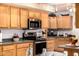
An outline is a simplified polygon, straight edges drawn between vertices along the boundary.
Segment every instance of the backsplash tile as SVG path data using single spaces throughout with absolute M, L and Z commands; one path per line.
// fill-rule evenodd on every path
M 15 33 L 19 35 L 19 37 L 22 37 L 22 33 L 25 31 L 18 29 L 1 29 L 2 35 L 3 40 L 4 39 L 8 38 L 12 38 L 13 34 L 15 34 Z

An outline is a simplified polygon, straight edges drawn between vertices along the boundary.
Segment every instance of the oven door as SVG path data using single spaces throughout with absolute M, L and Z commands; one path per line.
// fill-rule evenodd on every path
M 43 50 L 43 48 L 46 48 L 46 41 L 37 41 L 39 42 L 35 42 L 35 46 L 36 44 L 35 49 L 36 47 L 35 54 L 37 55 L 42 54 Z

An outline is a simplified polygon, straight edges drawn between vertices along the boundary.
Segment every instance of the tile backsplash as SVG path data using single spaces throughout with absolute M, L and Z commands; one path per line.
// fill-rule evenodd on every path
M 19 37 L 22 37 L 22 33 L 25 31 L 18 29 L 1 29 L 2 35 L 3 40 L 4 39 L 8 38 L 12 38 L 13 34 L 15 34 L 15 33 L 19 35 Z

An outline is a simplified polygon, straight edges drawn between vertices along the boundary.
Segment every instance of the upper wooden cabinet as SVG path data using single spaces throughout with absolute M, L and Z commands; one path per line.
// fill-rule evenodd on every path
M 3 28 L 9 28 L 10 26 L 10 7 L 9 6 L 1 5 L 0 6 L 0 27 Z
M 63 28 L 63 25 L 62 27 L 63 23 L 62 16 L 57 16 L 57 28 Z
M 36 18 L 40 19 L 40 11 L 34 10 L 29 10 L 29 17 Z
M 20 23 L 19 16 L 20 16 L 19 12 L 19 8 L 13 7 L 11 7 L 11 28 L 19 28 L 20 27 Z
M 75 7 L 76 11 L 75 13 L 76 17 L 75 15 L 76 20 L 75 18 L 76 22 L 76 28 L 79 28 L 79 3 L 76 3 Z
M 63 25 L 62 25 L 64 29 L 72 29 L 72 16 L 62 16 L 62 19 Z
M 56 29 L 57 29 L 57 21 L 56 16 L 52 17 L 49 17 L 49 28 Z
M 21 24 L 21 28 L 27 28 L 28 24 L 27 22 L 28 20 L 28 10 L 24 9 L 20 9 L 20 18 Z
M 63 29 L 72 29 L 72 16 L 57 16 L 57 22 L 58 26 L 57 24 L 58 28 Z
M 42 28 L 48 28 L 49 23 L 48 20 L 48 12 L 41 12 L 41 18 L 42 24 Z

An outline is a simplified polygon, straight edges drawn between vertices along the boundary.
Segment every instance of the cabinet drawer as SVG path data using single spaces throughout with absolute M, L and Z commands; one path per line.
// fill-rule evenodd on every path
M 48 41 L 46 42 L 48 43 L 54 43 L 54 41 L 52 40 Z
M 16 56 L 16 50 L 5 50 L 7 51 L 3 51 L 3 56 Z
M 29 48 L 18 48 L 17 51 L 17 56 L 28 56 L 28 52 L 27 49 Z
M 12 44 L 14 45 L 4 45 L 3 47 L 3 51 L 6 50 L 16 49 L 16 44 Z
M 29 47 L 29 43 L 20 43 L 22 44 L 17 44 L 17 48 L 20 48 Z
M 54 48 L 47 48 L 47 51 L 54 51 Z

